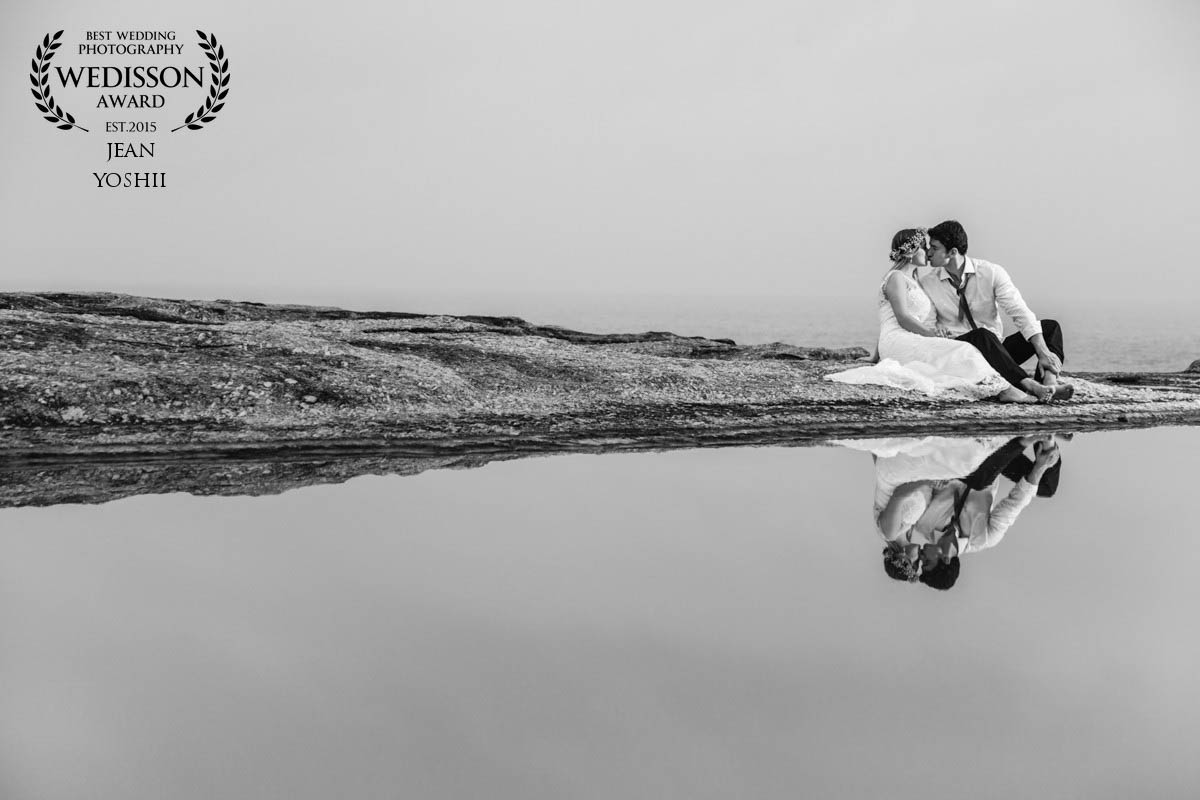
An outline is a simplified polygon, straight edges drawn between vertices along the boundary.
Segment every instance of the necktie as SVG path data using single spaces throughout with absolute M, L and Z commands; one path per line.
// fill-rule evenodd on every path
M 961 530 L 961 515 L 965 505 L 968 496 L 971 490 L 969 486 L 963 489 L 961 495 L 956 495 L 953 514 L 954 526 L 956 532 Z
M 952 284 L 956 288 L 959 300 L 959 319 L 965 318 L 969 324 L 972 330 L 976 330 L 978 327 L 973 318 L 965 294 L 967 283 L 972 273 L 964 273 L 960 282 L 953 274 L 947 271 L 947 275 Z
M 947 535 L 958 536 L 961 531 L 961 516 L 968 496 L 971 491 L 969 487 L 964 486 L 961 490 L 956 490 L 953 495 L 954 499 L 951 517 L 945 528 L 941 529 L 940 534 Z
M 949 537 L 957 543 L 962 534 L 962 528 L 961 515 L 964 509 L 967 498 L 971 490 L 969 486 L 964 486 L 959 490 L 955 490 L 953 495 L 954 499 L 951 517 L 945 527 L 934 531 L 937 535 L 934 544 L 940 547 L 941 543 Z M 911 544 L 911 530 L 908 536 L 908 540 Z M 956 543 L 956 552 L 960 549 Z

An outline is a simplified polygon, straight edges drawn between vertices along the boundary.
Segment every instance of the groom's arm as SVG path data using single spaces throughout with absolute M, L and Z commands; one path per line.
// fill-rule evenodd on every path
M 985 547 L 992 546 L 1001 540 L 1023 509 L 1027 507 L 1036 494 L 1039 485 L 1049 469 L 1059 462 L 1060 456 L 1056 446 L 1041 451 L 1037 456 L 1027 475 L 1016 483 L 1007 497 L 993 508 L 989 520 Z
M 1049 365 L 1056 371 L 1062 368 L 1057 356 L 1052 354 L 1045 342 L 1041 328 L 1041 324 L 1025 302 L 1021 294 L 1004 268 L 992 263 L 994 291 L 997 302 L 1001 309 L 1012 318 L 1019 331 L 1032 346 L 1039 362 L 1045 365 Z
M 998 305 L 1012 319 L 1023 336 L 1033 344 L 1035 337 L 1041 341 L 1041 324 L 1028 306 L 1006 270 L 998 264 L 992 264 L 994 293 Z M 1036 351 L 1039 345 L 1034 344 Z
M 1036 494 L 1037 482 L 1031 483 L 1025 478 L 1014 485 L 1007 496 L 993 508 L 989 517 L 987 529 L 983 542 L 971 541 L 971 551 L 989 548 L 999 543 L 1020 514 L 1030 503 Z

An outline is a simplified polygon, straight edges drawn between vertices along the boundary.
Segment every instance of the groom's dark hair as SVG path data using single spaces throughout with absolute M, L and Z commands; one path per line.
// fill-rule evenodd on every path
M 942 243 L 947 250 L 956 249 L 960 255 L 966 255 L 968 246 L 968 239 L 966 231 L 957 220 L 946 220 L 928 230 L 929 237 Z
M 919 578 L 920 582 L 932 588 L 944 591 L 954 586 L 959 576 L 961 566 L 959 557 L 955 554 L 948 564 L 939 561 L 933 568 L 925 570 Z

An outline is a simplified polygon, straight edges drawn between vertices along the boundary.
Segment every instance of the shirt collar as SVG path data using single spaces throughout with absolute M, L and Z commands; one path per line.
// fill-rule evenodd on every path
M 975 265 L 970 257 L 964 256 L 964 263 L 962 275 L 973 274 L 977 272 Z M 939 280 L 951 280 L 950 274 L 945 267 L 939 267 L 937 270 Z

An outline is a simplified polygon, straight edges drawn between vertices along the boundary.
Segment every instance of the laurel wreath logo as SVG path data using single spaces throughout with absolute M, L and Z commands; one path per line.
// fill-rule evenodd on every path
M 60 30 L 52 35 L 47 34 L 37 49 L 32 63 L 33 69 L 30 76 L 35 104 L 46 120 L 56 124 L 60 130 L 69 130 L 75 128 L 85 132 L 90 132 L 76 123 L 74 116 L 64 110 L 54 100 L 50 92 L 49 79 L 49 67 L 55 52 L 62 44 L 59 40 L 64 31 Z
M 215 119 L 215 115 L 223 108 L 225 99 L 229 91 L 228 86 L 230 81 L 229 70 L 229 61 L 225 56 L 223 46 L 219 44 L 214 34 L 207 34 L 197 29 L 200 47 L 206 52 L 212 68 L 212 77 L 209 94 L 205 102 L 197 111 L 190 114 L 185 118 L 184 124 L 172 130 L 172 133 L 182 129 L 199 130 Z

